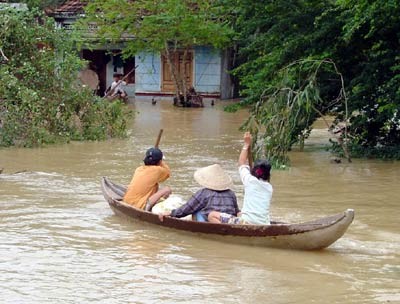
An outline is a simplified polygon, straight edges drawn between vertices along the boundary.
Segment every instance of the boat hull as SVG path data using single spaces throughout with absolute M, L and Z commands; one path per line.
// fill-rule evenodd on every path
M 316 250 L 326 248 L 343 236 L 349 226 L 354 218 L 354 211 L 350 209 L 338 214 L 299 224 L 273 223 L 270 225 L 239 225 L 217 224 L 189 221 L 165 216 L 163 222 L 159 219 L 158 215 L 138 209 L 122 201 L 123 194 L 125 193 L 125 187 L 113 183 L 106 178 L 103 178 L 101 183 L 104 196 L 115 214 L 126 218 L 132 221 L 137 221 L 144 222 L 186 233 L 191 233 L 197 236 L 224 242 L 257 246 L 289 249 L 308 250 Z

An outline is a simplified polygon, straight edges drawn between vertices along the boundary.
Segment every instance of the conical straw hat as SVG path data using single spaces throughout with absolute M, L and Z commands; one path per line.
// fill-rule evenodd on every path
M 231 188 L 232 184 L 232 180 L 230 176 L 222 169 L 220 165 L 215 164 L 210 166 L 209 166 L 198 169 L 194 174 L 194 179 L 202 186 L 209 189 L 219 191 L 227 190 Z

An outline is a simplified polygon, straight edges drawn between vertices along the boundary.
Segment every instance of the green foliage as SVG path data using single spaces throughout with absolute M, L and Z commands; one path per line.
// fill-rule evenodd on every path
M 121 38 L 129 36 L 136 38 L 127 42 L 127 47 L 124 51 L 125 56 L 134 56 L 137 52 L 145 50 L 159 52 L 164 51 L 166 44 L 176 48 L 184 48 L 199 45 L 211 45 L 219 48 L 225 46 L 229 41 L 230 29 L 226 23 L 216 17 L 220 8 L 210 0 L 193 1 L 181 0 L 171 0 L 155 2 L 151 0 L 140 0 L 136 1 L 122 0 L 92 0 L 85 9 L 87 15 L 86 19 L 82 20 L 81 26 L 86 27 L 88 23 L 95 22 L 97 29 L 96 34 L 104 40 L 120 41 Z
M 398 146 L 400 142 L 400 122 L 399 118 L 400 102 L 400 58 L 398 50 L 400 49 L 400 3 L 394 0 L 354 1 L 345 0 L 335 1 L 308 0 L 298 1 L 267 1 L 255 2 L 248 0 L 237 0 L 228 4 L 230 14 L 234 17 L 232 23 L 239 35 L 238 40 L 240 48 L 240 65 L 235 72 L 241 79 L 242 93 L 246 98 L 244 103 L 259 104 L 272 98 L 283 106 L 283 100 L 286 96 L 276 95 L 276 89 L 282 87 L 282 70 L 285 70 L 286 78 L 292 80 L 300 85 L 289 86 L 292 91 L 305 92 L 302 84 L 312 73 L 308 67 L 302 66 L 302 70 L 285 68 L 294 62 L 323 61 L 328 59 L 335 63 L 344 78 L 344 91 L 341 88 L 341 83 L 332 71 L 324 71 L 315 82 L 322 110 L 327 110 L 336 117 L 335 123 L 346 122 L 346 109 L 349 114 L 349 144 L 353 147 L 359 146 L 359 151 L 374 151 L 380 147 L 389 147 Z M 299 132 L 307 132 L 316 117 L 325 112 L 310 115 L 308 111 L 300 112 L 289 105 L 285 110 L 294 111 L 289 115 L 301 117 L 306 123 L 292 128 L 290 134 L 286 134 L 282 131 L 282 139 L 273 144 L 266 153 L 273 153 L 273 147 L 280 145 L 293 144 Z M 281 106 L 270 106 L 263 122 L 259 125 L 260 129 L 269 127 L 268 123 L 273 118 L 285 120 Z M 336 98 L 339 91 L 348 93 L 347 110 L 344 103 L 331 104 Z M 258 119 L 260 115 L 257 105 L 251 112 L 251 116 Z
M 34 8 L 41 9 L 46 9 L 53 8 L 63 3 L 65 1 L 63 0 L 25 0 L 23 1 L 14 1 L 17 2 L 21 2 L 26 3 L 29 8 L 32 9 L 36 9 Z
M 386 160 L 400 160 L 400 145 L 387 146 L 383 146 L 365 147 L 361 145 L 355 144 L 350 144 L 348 147 L 349 152 L 353 157 L 358 158 L 369 158 L 374 159 L 376 158 Z M 332 146 L 331 150 L 341 157 L 344 157 L 343 151 L 341 147 L 336 142 L 332 142 Z
M 290 151 L 293 144 L 304 141 L 310 133 L 312 124 L 316 118 L 329 112 L 341 102 L 346 103 L 345 95 L 343 95 L 344 89 L 340 87 L 335 99 L 326 101 L 321 98 L 321 87 L 329 86 L 325 84 L 327 83 L 342 81 L 341 74 L 338 72 L 334 63 L 330 61 L 320 61 L 310 60 L 297 62 L 279 71 L 280 82 L 275 85 L 277 86 L 267 88 L 261 96 L 259 101 L 255 103 L 251 111 L 251 116 L 243 126 L 243 128 L 251 131 L 256 137 L 254 153 L 259 156 L 266 156 L 276 168 L 284 167 L 289 163 L 288 152 Z M 346 157 L 348 157 L 346 147 L 344 146 Z
M 0 71 L 0 146 L 7 146 L 16 145 L 28 147 L 74 139 L 104 139 L 111 136 L 123 136 L 125 131 L 125 123 L 120 103 L 113 104 L 97 99 L 90 90 L 79 85 L 77 81 L 77 73 L 84 63 L 79 58 L 67 33 L 54 29 L 54 21 L 34 12 L 9 11 L 3 10 L 0 14 L 0 47 L 8 59 L 3 58 Z

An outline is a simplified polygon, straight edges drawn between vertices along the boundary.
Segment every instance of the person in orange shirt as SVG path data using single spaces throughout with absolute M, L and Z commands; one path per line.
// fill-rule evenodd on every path
M 149 148 L 146 152 L 144 164 L 136 169 L 132 179 L 124 196 L 123 201 L 137 208 L 147 210 L 145 211 L 150 211 L 153 206 L 162 198 L 167 198 L 171 193 L 171 189 L 167 186 L 159 190 L 159 183 L 167 180 L 170 176 L 170 169 L 167 164 L 163 160 L 163 154 L 161 150 L 157 148 Z

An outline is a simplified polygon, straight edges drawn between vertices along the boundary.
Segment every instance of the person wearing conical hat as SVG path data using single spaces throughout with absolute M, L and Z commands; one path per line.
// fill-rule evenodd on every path
M 270 224 L 269 209 L 273 191 L 272 185 L 270 183 L 270 176 L 271 164 L 266 160 L 257 160 L 252 168 L 247 164 L 248 152 L 252 139 L 250 133 L 246 132 L 244 135 L 244 145 L 240 154 L 238 162 L 239 168 L 239 172 L 244 188 L 244 196 L 243 207 L 239 216 L 232 216 L 232 215 L 214 211 L 209 214 L 208 218 L 209 222 L 216 223 L 239 224 L 243 224 L 266 225 Z
M 217 164 L 198 169 L 194 174 L 194 178 L 203 188 L 197 191 L 188 202 L 178 208 L 166 213 L 160 215 L 160 220 L 163 220 L 163 216 L 169 216 L 179 218 L 181 218 L 191 214 L 196 214 L 197 220 L 202 221 L 207 221 L 208 216 L 211 211 L 217 211 L 236 216 L 240 211 L 238 207 L 236 196 L 234 192 L 230 189 L 232 186 L 232 178 Z

